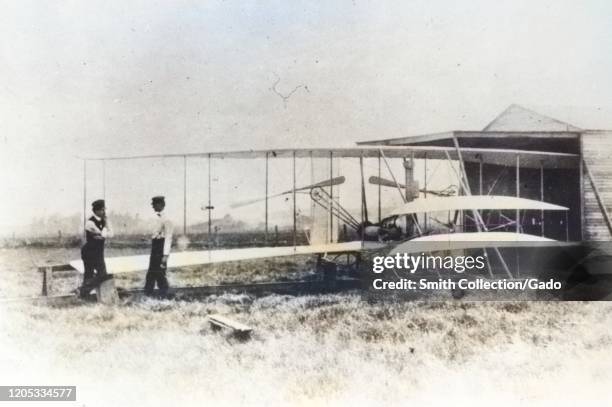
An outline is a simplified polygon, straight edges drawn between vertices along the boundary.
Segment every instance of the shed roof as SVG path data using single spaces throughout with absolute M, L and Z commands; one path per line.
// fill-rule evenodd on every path
M 579 134 L 585 131 L 581 128 L 536 112 L 513 103 L 481 130 L 468 131 L 460 130 L 429 134 L 357 142 L 361 145 L 407 145 L 419 143 L 425 143 L 451 139 L 453 137 L 464 138 L 493 137 L 548 138 L 577 138 Z
M 515 104 L 512 104 L 501 113 L 483 129 L 484 132 L 491 131 L 510 131 L 514 132 L 518 131 L 541 132 L 580 132 L 582 129 L 565 122 L 546 116 Z

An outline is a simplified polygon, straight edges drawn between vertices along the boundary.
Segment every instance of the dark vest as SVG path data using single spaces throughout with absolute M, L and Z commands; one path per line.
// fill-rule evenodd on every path
M 105 239 L 94 239 L 94 234 L 86 230 L 86 245 L 88 249 L 94 251 L 98 250 L 102 251 L 104 249 L 104 245 Z M 107 225 L 104 219 L 98 220 L 93 216 L 88 219 L 91 221 L 101 230 Z

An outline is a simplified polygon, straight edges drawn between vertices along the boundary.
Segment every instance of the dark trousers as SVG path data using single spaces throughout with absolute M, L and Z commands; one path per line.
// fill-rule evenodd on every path
M 104 259 L 104 252 L 103 247 L 92 247 L 87 244 L 81 249 L 81 255 L 84 265 L 84 274 L 83 283 L 80 289 L 82 295 L 88 294 L 103 281 L 108 276 Z
M 161 268 L 161 263 L 163 255 L 164 239 L 153 239 L 148 271 L 147 272 L 144 290 L 146 295 L 152 295 L 156 284 L 159 290 L 159 294 L 162 296 L 166 296 L 168 291 L 169 285 L 166 276 L 166 270 Z

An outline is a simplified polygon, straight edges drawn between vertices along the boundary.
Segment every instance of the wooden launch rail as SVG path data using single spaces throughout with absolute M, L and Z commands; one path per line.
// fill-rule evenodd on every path
M 273 282 L 225 284 L 204 286 L 186 287 L 174 287 L 170 290 L 174 298 L 187 300 L 214 295 L 221 295 L 227 293 L 246 293 L 255 295 L 280 294 L 294 295 L 358 289 L 362 286 L 362 281 L 355 279 L 336 279 L 336 275 L 325 272 L 323 280 L 301 281 Z M 72 294 L 53 295 L 53 273 L 64 271 L 75 271 L 70 265 L 65 264 L 59 265 L 43 265 L 38 267 L 38 271 L 42 274 L 42 296 L 28 299 L 40 301 L 46 298 L 54 303 L 74 300 L 76 296 Z M 145 295 L 142 289 L 119 290 L 118 295 L 120 299 L 137 298 Z
M 238 294 L 243 293 L 251 294 L 257 296 L 272 294 L 299 295 L 357 289 L 362 287 L 362 281 L 355 279 L 337 279 L 332 286 L 329 281 L 303 281 L 281 282 L 270 282 L 243 284 L 226 284 L 206 286 L 186 287 L 172 287 L 170 291 L 175 299 L 186 300 L 201 298 L 213 295 L 222 295 L 228 293 Z M 118 293 L 120 298 L 137 298 L 145 295 L 142 289 L 134 290 L 122 290 Z

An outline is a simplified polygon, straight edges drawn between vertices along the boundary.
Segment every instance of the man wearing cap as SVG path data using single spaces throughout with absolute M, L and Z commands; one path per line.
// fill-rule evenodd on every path
M 169 285 L 166 276 L 167 263 L 172 243 L 173 226 L 170 220 L 166 216 L 164 212 L 165 204 L 165 198 L 162 196 L 154 196 L 152 200 L 151 204 L 156 214 L 156 220 L 152 237 L 152 246 L 148 271 L 146 275 L 145 290 L 146 295 L 152 296 L 156 283 L 161 297 L 167 296 Z
M 106 238 L 112 237 L 112 231 L 106 217 L 105 201 L 100 199 L 92 202 L 92 216 L 85 222 L 85 233 L 86 241 L 81 250 L 81 256 L 84 266 L 84 275 L 83 284 L 79 290 L 80 296 L 83 297 L 89 294 L 93 288 L 110 276 L 107 274 L 104 256 L 104 247 Z

